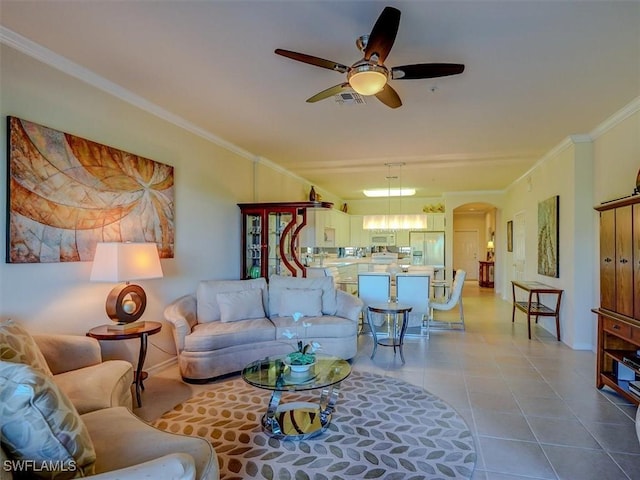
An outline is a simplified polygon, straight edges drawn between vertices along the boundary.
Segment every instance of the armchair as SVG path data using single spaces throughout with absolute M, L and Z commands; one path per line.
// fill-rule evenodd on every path
M 10 480 L 15 477 L 69 478 L 77 476 L 88 476 L 103 480 L 151 478 L 216 480 L 219 476 L 217 460 L 211 444 L 204 439 L 165 432 L 149 425 L 131 413 L 131 386 L 133 375 L 131 364 L 118 360 L 102 361 L 99 343 L 92 338 L 66 335 L 31 335 L 15 322 L 8 320 L 0 324 L 0 480 Z
M 132 366 L 129 362 L 122 360 L 111 360 L 103 361 L 99 342 L 92 338 L 80 336 L 52 334 L 35 334 L 33 338 L 44 357 L 57 385 L 69 398 L 77 410 L 81 414 L 108 407 L 123 406 L 131 410 L 132 404 L 131 386 L 133 382 L 133 373 Z

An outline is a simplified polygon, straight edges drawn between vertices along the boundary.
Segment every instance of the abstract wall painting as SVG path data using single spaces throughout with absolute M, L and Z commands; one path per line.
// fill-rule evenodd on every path
M 538 203 L 538 273 L 542 275 L 559 278 L 559 196 L 554 196 Z
M 156 242 L 161 258 L 172 258 L 174 254 L 174 192 L 173 167 L 14 117 L 8 117 L 8 186 L 7 263 L 36 263 L 92 261 L 96 242 Z

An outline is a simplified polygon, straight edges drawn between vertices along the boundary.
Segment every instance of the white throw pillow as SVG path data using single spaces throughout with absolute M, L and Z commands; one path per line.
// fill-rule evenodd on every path
M 272 275 L 269 280 L 268 296 L 269 298 L 269 315 L 274 315 L 284 316 L 278 310 L 281 296 L 287 288 L 298 289 L 321 289 L 323 293 L 322 296 L 322 313 L 325 315 L 335 315 L 337 310 L 337 296 L 332 277 L 321 277 L 311 278 L 291 277 Z
M 252 289 L 257 289 L 263 291 L 263 308 L 267 308 L 269 299 L 267 293 L 267 284 L 264 278 L 240 280 L 204 280 L 199 283 L 196 293 L 197 305 L 197 315 L 198 323 L 205 323 L 221 320 L 221 315 L 220 308 L 217 301 L 217 293 L 225 293 L 242 291 Z
M 296 311 L 302 314 L 306 317 L 317 317 L 322 316 L 322 297 L 323 291 L 320 289 L 299 289 L 285 288 L 280 295 L 280 304 L 278 310 L 278 315 L 282 317 L 287 317 L 292 316 Z
M 219 293 L 216 295 L 221 314 L 220 318 L 222 323 L 249 319 L 264 318 L 265 314 L 262 299 L 262 289 L 250 289 L 241 291 L 233 292 Z

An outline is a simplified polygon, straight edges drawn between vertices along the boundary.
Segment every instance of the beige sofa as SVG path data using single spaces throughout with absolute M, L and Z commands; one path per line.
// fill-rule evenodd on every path
M 171 478 L 176 479 L 219 479 L 217 458 L 211 444 L 203 439 L 168 433 L 152 427 L 134 415 L 130 409 L 132 404 L 131 385 L 133 378 L 132 366 L 128 362 L 116 360 L 102 362 L 99 342 L 87 337 L 64 335 L 31 335 L 19 325 L 10 321 L 0 322 L 0 451 L 0 480 L 19 478 L 73 478 L 84 476 L 99 479 Z
M 321 346 L 321 352 L 347 359 L 353 358 L 357 352 L 358 321 L 363 305 L 360 299 L 335 288 L 332 277 L 307 278 L 271 276 L 268 286 L 264 278 L 245 280 L 209 280 L 200 282 L 194 295 L 182 296 L 165 308 L 164 316 L 172 324 L 181 375 L 186 382 L 205 382 L 222 375 L 240 371 L 249 362 L 272 355 L 283 355 L 292 351 L 297 339 L 318 342 Z M 291 316 L 297 312 L 304 314 L 303 320 L 296 323 Z M 285 336 L 288 332 L 296 334 L 296 338 L 290 339 Z M 309 326 L 301 328 L 302 321 Z

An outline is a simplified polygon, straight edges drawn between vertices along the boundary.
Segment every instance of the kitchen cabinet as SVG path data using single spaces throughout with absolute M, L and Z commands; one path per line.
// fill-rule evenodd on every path
M 332 204 L 328 202 L 285 202 L 281 203 L 260 203 L 238 204 L 242 217 L 242 278 L 254 278 L 263 277 L 268 279 L 273 274 L 289 276 L 305 276 L 305 269 L 299 258 L 299 236 L 308 223 L 308 210 L 313 209 L 331 209 Z
M 350 222 L 349 215 L 343 212 L 337 210 L 322 208 L 313 208 L 308 211 L 308 224 L 301 236 L 300 241 L 300 245 L 304 247 L 340 247 L 349 246 L 350 242 Z
M 396 246 L 398 247 L 405 246 L 405 247 L 410 245 L 409 235 L 410 231 L 408 230 L 400 230 L 396 231 Z
M 369 245 L 369 232 L 363 229 L 363 215 L 350 215 L 349 218 L 350 223 L 349 246 L 356 247 L 365 247 Z
M 599 389 L 606 385 L 636 404 L 640 404 L 640 398 L 628 390 L 628 380 L 640 379 L 640 369 L 626 365 L 625 359 L 640 349 L 640 197 L 635 196 L 594 207 L 600 214 L 600 307 L 592 310 L 598 315 L 598 332 L 596 385 Z M 620 372 L 632 372 L 630 378 Z
M 445 213 L 431 213 L 426 215 L 427 219 L 427 231 L 445 231 Z

